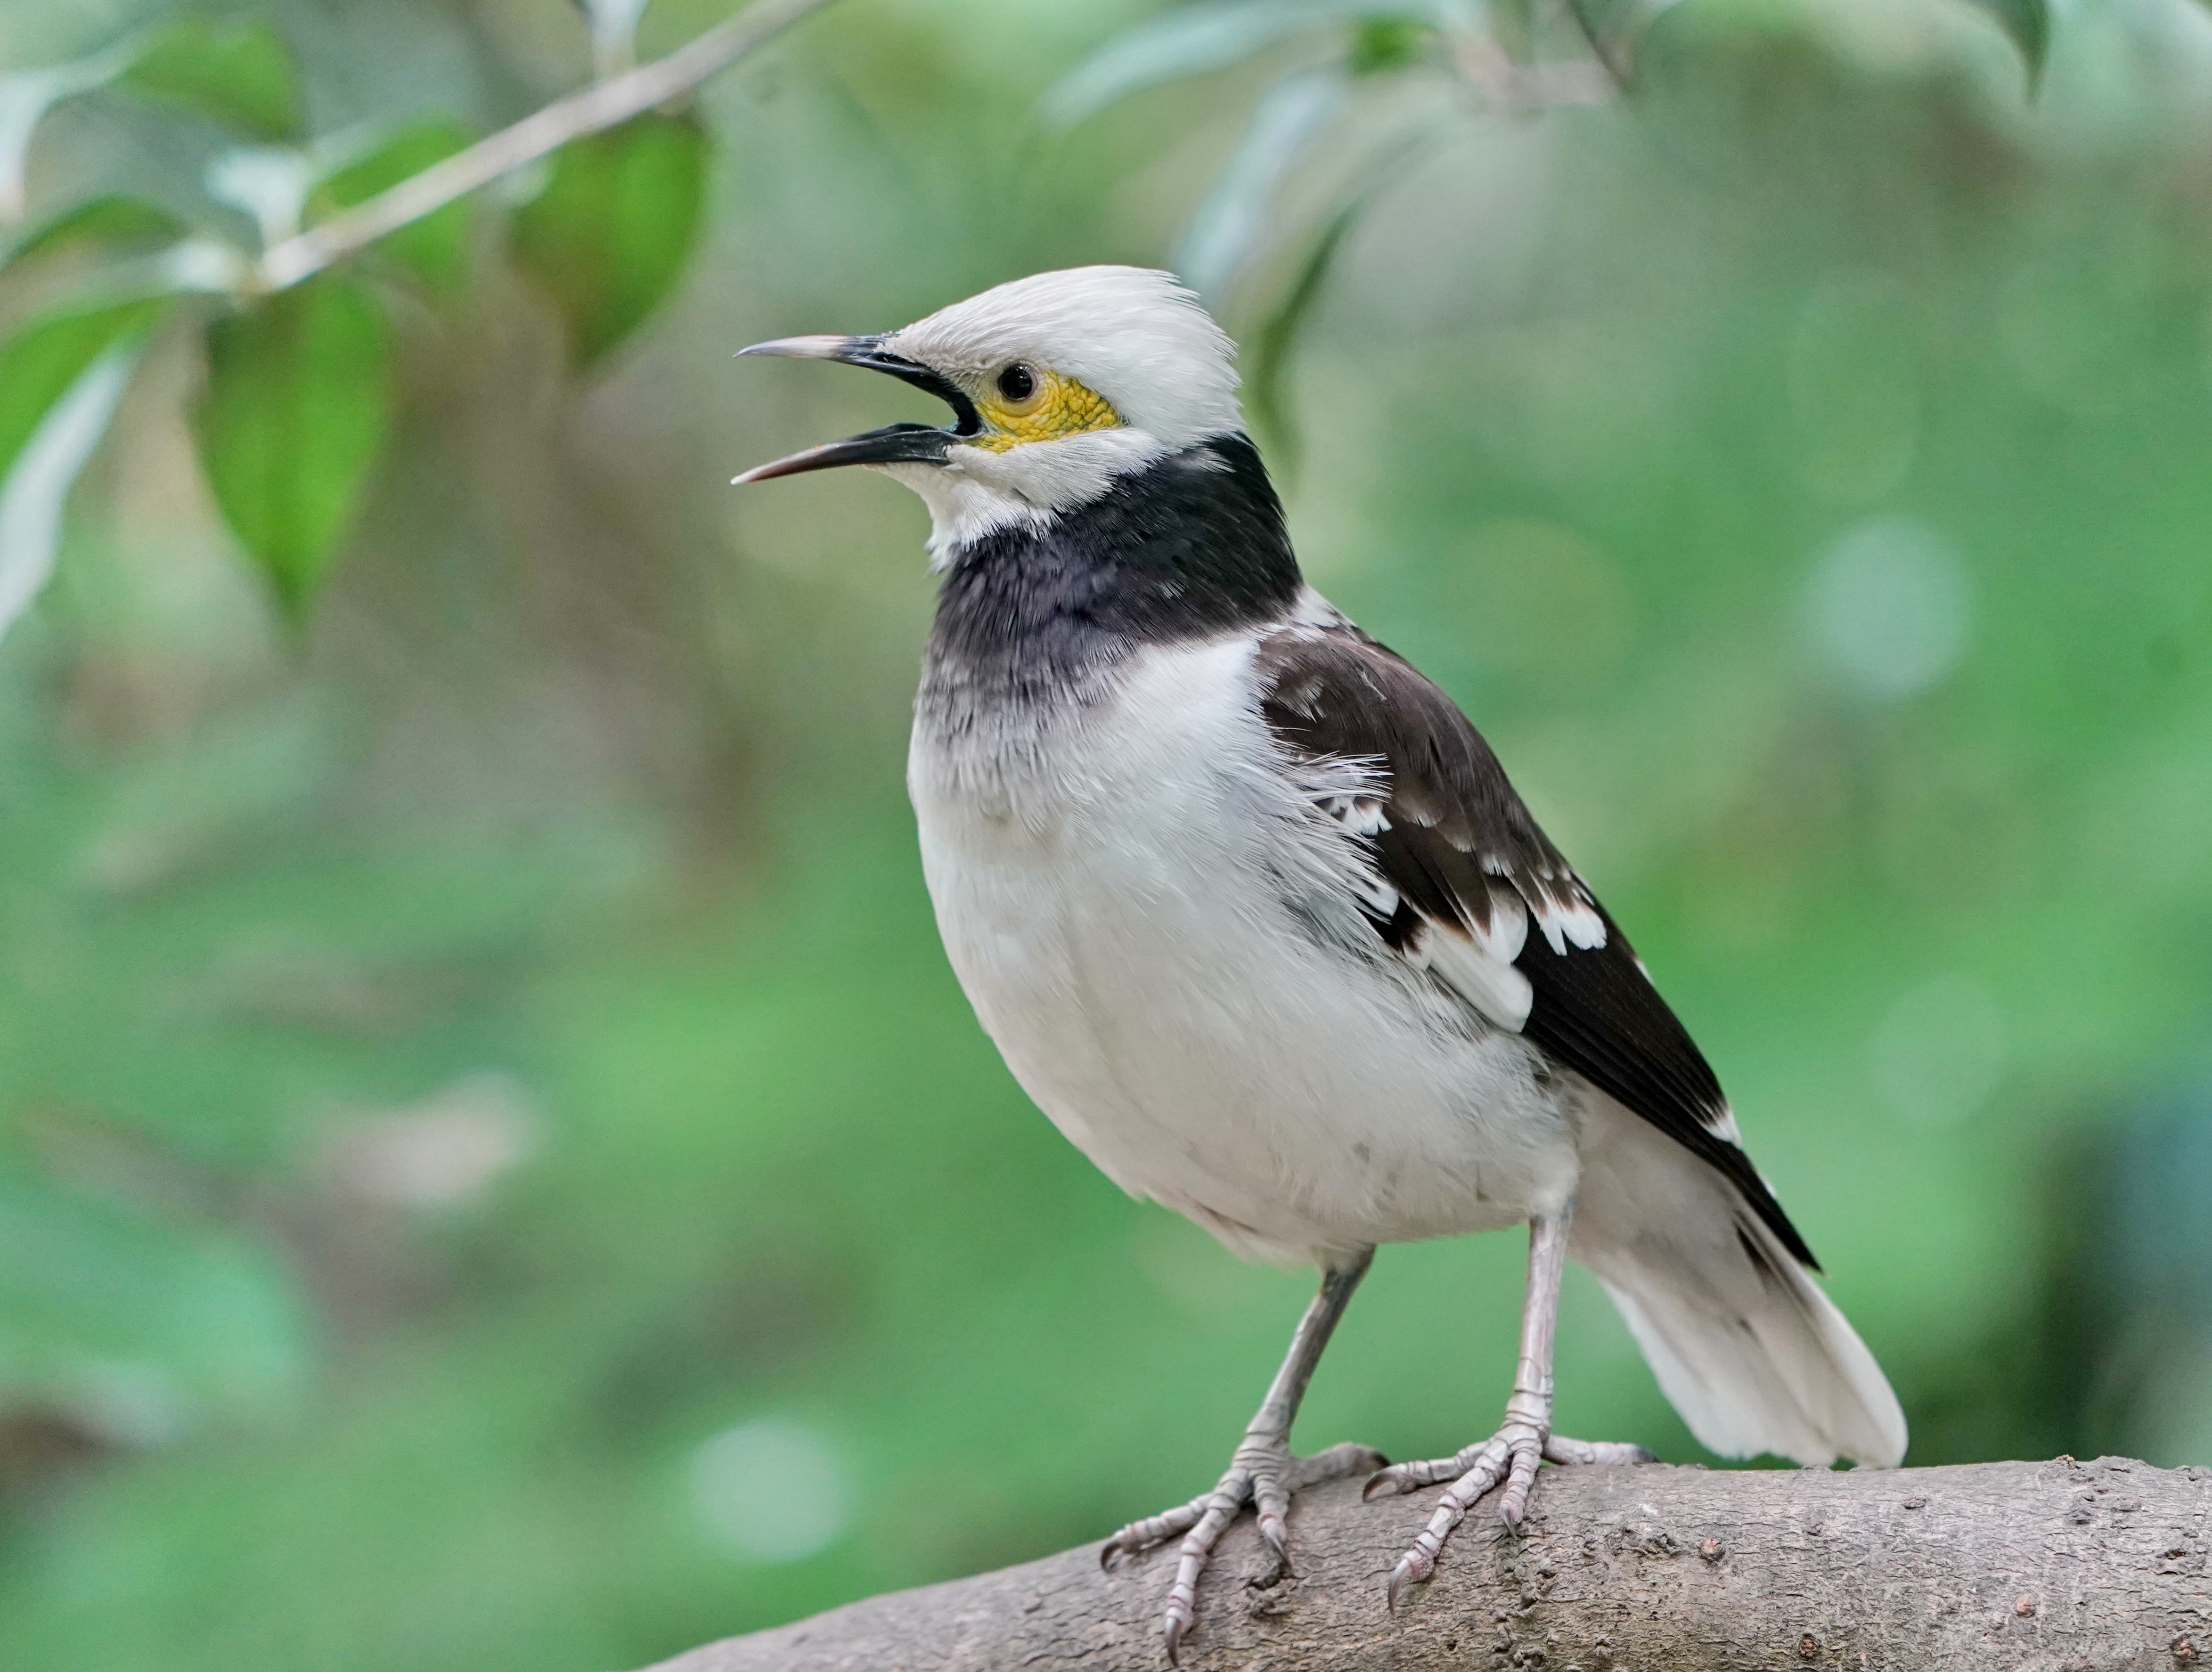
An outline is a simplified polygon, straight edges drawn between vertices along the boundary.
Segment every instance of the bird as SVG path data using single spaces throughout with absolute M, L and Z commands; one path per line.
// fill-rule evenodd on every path
M 1522 1523 L 1541 1462 L 1578 1468 L 1656 1461 L 1638 1444 L 1576 1440 L 1553 1432 L 1553 1348 L 1564 1265 L 1570 1257 L 1597 1276 L 1689 1432 L 1716 1454 L 1895 1467 L 1907 1446 L 1904 1414 L 1876 1360 L 1817 1282 L 1813 1254 L 1752 1162 L 1721 1084 L 1611 915 L 1536 823 L 1488 744 L 1446 692 L 1327 602 L 1301 575 L 1281 502 L 1240 413 L 1234 344 L 1192 292 L 1164 271 L 1098 264 L 1016 278 L 887 333 L 783 337 L 741 350 L 872 368 L 942 399 L 950 423 L 896 423 L 748 470 L 740 485 L 848 465 L 885 473 L 925 502 L 937 589 L 906 768 L 925 878 L 946 954 L 982 1026 L 1031 1100 L 1120 1188 L 1185 1215 L 1243 1257 L 1318 1268 L 1320 1282 L 1276 1376 L 1215 1487 L 1109 1538 L 1106 1563 L 1179 1540 L 1159 1630 L 1170 1663 L 1194 1622 L 1198 1581 L 1224 1529 L 1249 1507 L 1277 1562 L 1287 1564 L 1291 1495 L 1316 1481 L 1365 1473 L 1369 1499 L 1441 1487 L 1433 1514 L 1389 1576 L 1388 1605 L 1432 1575 L 1449 1534 L 1487 1493 L 1509 1529 Z M 1451 1456 L 1393 1464 L 1357 1444 L 1297 1456 L 1289 1438 L 1306 1384 L 1379 1245 L 1526 1226 L 1529 1251 L 1516 1373 L 1499 1427 Z

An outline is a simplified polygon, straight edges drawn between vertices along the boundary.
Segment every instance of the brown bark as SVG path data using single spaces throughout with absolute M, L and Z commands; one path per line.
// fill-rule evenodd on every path
M 1182 1656 L 1188 1672 L 1233 1668 L 1281 1672 L 1520 1669 L 1545 1672 L 1778 1672 L 1786 1669 L 1852 1669 L 1856 1672 L 2177 1672 L 2212 1668 L 2212 1468 L 2165 1470 L 2115 1457 L 2081 1464 L 2066 1460 L 1892 1471 L 1724 1471 L 1659 1466 L 1545 1469 L 1522 1536 L 1505 1535 L 1481 1503 L 1446 1547 L 1437 1575 L 1391 1616 L 1383 1607 L 1383 1578 L 1430 1512 L 1433 1492 L 1364 1505 L 1352 1481 L 1302 1493 L 1291 1511 L 1292 1574 L 1273 1579 L 1248 1515 L 1226 1536 L 1200 1588 L 1197 1622 Z M 1156 1627 L 1174 1560 L 1172 1546 L 1102 1574 L 1094 1544 L 1015 1568 L 868 1600 L 797 1623 L 710 1645 L 665 1663 L 657 1672 L 1113 1672 L 1164 1665 Z

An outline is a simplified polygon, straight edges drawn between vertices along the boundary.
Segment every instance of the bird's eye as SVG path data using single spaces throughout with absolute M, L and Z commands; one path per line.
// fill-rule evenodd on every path
M 1039 389 L 1039 380 L 1033 368 L 1026 363 L 1017 362 L 1007 366 L 997 375 L 996 385 L 999 394 L 1010 407 L 1021 408 L 1034 399 Z

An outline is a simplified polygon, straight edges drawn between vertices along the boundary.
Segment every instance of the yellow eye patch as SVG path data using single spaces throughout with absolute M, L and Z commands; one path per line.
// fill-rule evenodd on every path
M 975 405 L 985 423 L 984 433 L 967 443 L 999 453 L 1026 442 L 1048 440 L 1120 426 L 1121 417 L 1109 402 L 1080 382 L 1045 369 L 1024 368 L 1030 372 L 1030 392 L 1020 401 L 1010 401 L 995 382 L 978 392 Z

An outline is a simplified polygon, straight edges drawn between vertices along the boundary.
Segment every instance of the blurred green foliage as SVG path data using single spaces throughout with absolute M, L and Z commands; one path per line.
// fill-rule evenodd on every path
M 407 123 L 365 156 L 331 173 L 308 197 L 309 225 L 356 206 L 466 148 L 473 136 L 450 115 L 430 115 Z M 419 283 L 432 296 L 449 301 L 466 285 L 471 263 L 471 203 L 465 199 L 448 204 L 392 233 L 372 247 L 370 264 L 387 263 Z
M 56 576 L 0 660 L 0 1664 L 50 1669 L 602 1672 L 849 1598 L 1093 1539 L 1215 1477 L 1305 1298 L 1306 1278 L 1240 1267 L 1181 1220 L 1121 1198 L 1023 1101 L 975 1024 L 938 951 L 898 790 L 908 700 L 930 599 L 915 504 L 871 479 L 723 487 L 747 464 L 927 407 L 881 381 L 726 359 L 738 344 L 791 331 L 883 329 L 1016 273 L 1101 258 L 1157 262 L 1204 232 L 1223 318 L 1268 360 L 1294 532 L 1317 583 L 1459 696 L 1636 942 L 1731 1087 L 1752 1146 L 1905 1399 L 1917 1462 L 2119 1449 L 2170 1463 L 2212 1456 L 2212 1316 L 2200 1271 L 2212 1118 L 2212 21 L 2185 3 L 2068 11 L 2031 104 L 2015 49 L 1974 8 L 1917 0 L 1692 0 L 1648 21 L 1631 100 L 1555 76 L 1587 49 L 1548 11 L 1505 80 L 1425 9 L 1319 8 L 1194 60 L 1152 76 L 1127 56 L 1149 9 L 1029 0 L 847 0 L 698 97 L 714 154 L 635 189 L 607 162 L 447 216 L 279 306 L 332 311 L 333 375 L 286 404 L 246 394 L 264 325 L 128 264 L 181 224 L 251 248 L 289 178 L 310 219 L 575 85 L 620 33 L 538 0 L 270 6 L 308 132 L 340 137 L 317 177 L 237 175 L 238 124 L 118 93 L 58 105 L 30 154 L 26 229 L 93 198 L 142 203 L 9 268 L 0 398 L 74 386 L 118 342 L 141 368 L 78 491 Z M 1504 1237 L 1386 1250 L 1317 1380 L 1299 1438 L 1432 1456 L 1487 1426 L 1509 1382 L 1522 1249 Z M 1595 1286 L 1576 1280 L 1561 1329 L 1561 1425 L 1697 1456 Z M 0 7 L 15 67 L 81 62 L 171 12 L 94 1 Z M 280 413 L 313 476 L 198 464 L 213 428 L 263 435 Z M 640 289 L 600 279 L 594 233 L 665 252 L 696 192 L 696 248 Z M 235 551 L 239 538 L 325 579 L 295 626 Z M 1237 169 L 1269 100 L 1299 137 L 1287 165 Z M 641 25 L 647 57 L 720 15 L 666 0 Z M 110 260 L 126 264 L 100 326 L 61 324 Z
M 195 428 L 210 489 L 229 526 L 268 575 L 282 606 L 296 614 L 308 607 L 386 436 L 389 332 L 375 299 L 347 276 L 329 272 L 280 293 L 246 313 L 216 319 L 206 336 L 205 391 L 195 415 Z
M 696 121 L 683 115 L 649 114 L 565 147 L 553 158 L 545 186 L 514 214 L 512 234 L 518 263 L 559 303 L 578 362 L 594 362 L 640 325 L 674 285 L 696 242 L 710 141 Z
M 268 24 L 258 21 L 219 26 L 198 18 L 185 18 L 150 36 L 119 80 L 125 86 L 223 122 L 249 137 L 273 143 L 306 137 L 301 95 L 293 58 L 281 36 Z

